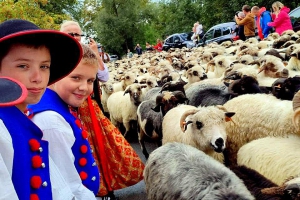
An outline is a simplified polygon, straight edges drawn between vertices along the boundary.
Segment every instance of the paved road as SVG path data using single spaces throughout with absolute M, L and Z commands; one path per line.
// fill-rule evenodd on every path
M 142 181 L 130 187 L 125 188 L 120 190 L 117 190 L 114 192 L 117 197 L 119 197 L 120 200 L 146 200 L 145 186 L 144 181 Z M 138 139 L 135 139 L 131 142 L 130 143 L 137 153 L 144 163 L 146 162 L 145 158 L 142 152 L 141 151 L 140 146 L 137 140 Z M 156 144 L 150 142 L 146 142 L 146 144 L 145 144 L 149 154 L 151 152 L 156 148 Z M 97 198 L 100 200 L 101 200 L 101 198 Z

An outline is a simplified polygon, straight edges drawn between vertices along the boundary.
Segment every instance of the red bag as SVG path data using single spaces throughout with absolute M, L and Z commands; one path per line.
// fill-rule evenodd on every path
M 100 188 L 97 196 L 105 196 L 111 191 L 124 188 L 135 184 L 141 181 L 143 177 L 144 164 L 137 154 L 120 132 L 104 115 L 96 102 L 89 97 L 81 106 L 78 112 L 79 116 L 89 133 L 88 139 L 93 150 L 93 154 L 99 168 L 101 177 L 100 182 Z

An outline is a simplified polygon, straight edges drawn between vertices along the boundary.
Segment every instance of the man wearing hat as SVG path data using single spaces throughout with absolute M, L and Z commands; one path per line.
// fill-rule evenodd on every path
M 70 73 L 76 66 L 79 62 L 82 56 L 82 50 L 80 44 L 71 36 L 67 34 L 52 30 L 42 30 L 34 24 L 26 20 L 13 19 L 4 22 L 0 24 L 0 77 L 10 77 L 22 83 L 21 90 L 28 91 L 20 95 L 20 89 L 11 90 L 6 89 L 12 93 L 1 93 L 0 105 L 6 107 L 0 107 L 0 153 L 2 160 L 0 158 L 0 165 L 6 168 L 1 171 L 6 170 L 10 176 L 12 183 L 14 187 L 7 187 L 4 191 L 0 190 L 0 196 L 10 200 L 15 199 L 23 200 L 62 199 L 60 200 L 75 199 L 73 194 L 50 157 L 48 151 L 48 142 L 42 140 L 43 134 L 39 128 L 30 120 L 31 113 L 26 106 L 30 104 L 35 104 L 39 102 L 47 87 L 49 85 L 61 79 Z M 0 185 L 5 184 L 5 174 L 0 173 Z M 86 189 L 86 195 L 91 195 L 90 191 Z M 92 195 L 90 199 L 94 199 Z

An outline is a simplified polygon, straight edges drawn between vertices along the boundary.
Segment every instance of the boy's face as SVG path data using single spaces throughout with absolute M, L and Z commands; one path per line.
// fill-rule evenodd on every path
M 69 105 L 75 107 L 79 107 L 90 94 L 92 93 L 93 89 L 93 83 L 97 74 L 98 66 L 97 66 L 90 64 L 84 63 L 81 61 L 77 67 L 66 77 L 59 81 L 54 84 L 52 88 L 63 100 L 65 102 Z
M 6 56 L 2 59 L 1 64 L 0 76 L 5 76 L 13 78 L 19 81 L 25 85 L 28 91 L 28 96 L 22 104 L 26 106 L 29 104 L 35 104 L 39 102 L 47 86 L 49 81 L 50 71 L 50 64 L 51 62 L 50 51 L 44 46 L 36 48 L 32 47 L 28 47 L 20 44 L 15 44 L 11 46 L 11 47 Z

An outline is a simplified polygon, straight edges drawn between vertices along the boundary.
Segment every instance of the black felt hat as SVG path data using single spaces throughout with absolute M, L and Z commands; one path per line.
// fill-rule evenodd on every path
M 19 19 L 11 19 L 13 20 L 8 20 L 0 24 L 0 49 L 3 43 L 9 44 L 13 40 L 25 41 L 30 39 L 37 40 L 44 42 L 47 47 L 49 47 L 51 56 L 50 74 L 49 85 L 61 79 L 69 74 L 77 65 L 80 61 L 82 57 L 82 48 L 79 42 L 73 37 L 65 33 L 59 31 L 53 30 L 40 29 L 39 27 L 32 23 L 28 21 Z
M 26 99 L 28 93 L 26 88 L 23 84 L 18 81 L 8 77 L 0 77 L 0 107 L 6 106 L 10 106 L 18 104 L 22 102 Z

